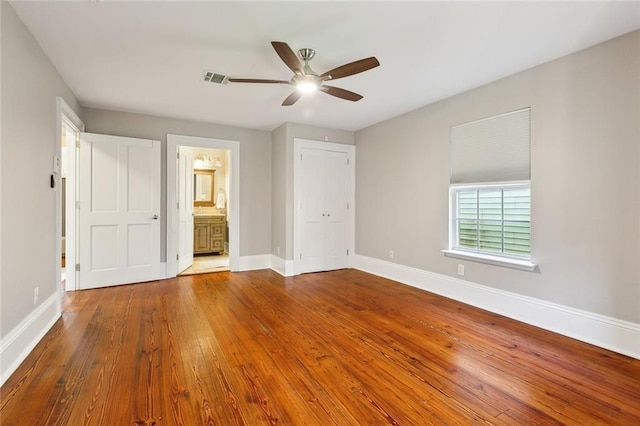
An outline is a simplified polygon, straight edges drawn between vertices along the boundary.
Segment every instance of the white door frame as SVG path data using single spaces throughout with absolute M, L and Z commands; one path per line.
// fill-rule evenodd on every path
M 214 149 L 229 150 L 231 154 L 231 175 L 228 201 L 229 215 L 228 219 L 229 225 L 229 266 L 231 271 L 240 271 L 240 238 L 239 211 L 240 201 L 239 197 L 240 171 L 240 142 L 236 141 L 180 135 L 168 134 L 167 139 L 167 278 L 177 277 L 177 264 L 179 220 L 177 206 L 177 156 L 180 146 L 210 148 Z
M 184 149 L 179 149 L 180 153 L 180 157 L 178 160 L 178 201 L 179 205 L 178 214 L 180 227 L 178 231 L 178 252 L 180 256 L 178 260 L 178 268 L 177 273 L 182 273 L 184 270 L 193 265 L 194 255 L 194 248 L 193 244 L 194 236 L 194 216 L 193 196 L 194 174 L 193 159 Z M 190 176 L 186 180 L 185 176 Z
M 85 131 L 85 125 L 71 107 L 66 103 L 62 97 L 58 96 L 56 99 L 56 119 L 55 155 L 61 165 L 61 156 L 62 134 L 63 124 L 70 127 L 79 133 Z M 61 257 L 62 226 L 61 223 L 62 219 L 61 215 L 62 195 L 61 185 L 62 181 L 60 171 L 55 178 L 57 183 L 56 190 L 56 205 L 55 212 L 56 234 L 56 287 L 59 289 L 58 294 L 60 298 L 64 295 L 61 284 L 61 269 L 60 265 Z M 73 245 L 77 238 L 77 220 L 74 228 L 67 227 L 66 232 L 66 238 L 70 240 Z M 75 265 L 78 259 L 67 259 L 66 263 L 67 275 L 74 274 L 75 279 Z M 77 279 L 67 280 L 66 286 L 66 290 L 73 291 L 77 289 Z M 76 196 L 75 190 L 67 192 L 66 198 L 72 197 L 74 205 Z M 75 150 L 76 141 L 72 141 L 72 146 Z M 61 299 L 58 299 L 58 306 L 61 307 Z M 77 163 L 68 167 L 76 167 Z
M 299 159 L 303 148 L 329 150 L 343 152 L 347 153 L 351 164 L 350 189 L 348 196 L 350 205 L 347 221 L 349 229 L 347 237 L 347 245 L 349 252 L 349 264 L 355 251 L 355 160 L 356 147 L 353 145 L 341 144 L 328 142 L 294 138 L 293 187 L 293 275 L 297 275 L 301 273 L 300 260 L 299 254 L 301 245 L 300 238 L 300 232 L 301 220 L 298 207 L 301 200 L 300 187 L 298 180 L 299 167 L 300 167 Z

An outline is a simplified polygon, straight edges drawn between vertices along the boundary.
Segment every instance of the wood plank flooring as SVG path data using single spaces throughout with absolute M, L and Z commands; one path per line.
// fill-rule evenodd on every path
M 63 316 L 0 390 L 0 422 L 2 426 L 23 425 L 346 425 L 509 424 L 640 425 L 640 361 L 547 332 L 503 317 L 359 271 L 346 270 L 284 278 L 271 270 L 238 273 L 222 273 L 187 276 L 163 281 L 68 293 L 63 302 Z

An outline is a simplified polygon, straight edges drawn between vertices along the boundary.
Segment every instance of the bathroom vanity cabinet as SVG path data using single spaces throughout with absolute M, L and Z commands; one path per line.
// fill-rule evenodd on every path
M 194 254 L 213 253 L 217 253 L 222 254 L 224 251 L 224 247 L 226 227 L 226 217 L 221 213 L 216 215 L 198 215 L 194 216 Z

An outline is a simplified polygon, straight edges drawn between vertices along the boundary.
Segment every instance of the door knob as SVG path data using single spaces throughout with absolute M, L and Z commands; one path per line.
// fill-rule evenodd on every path
M 159 215 L 155 214 L 157 215 L 153 215 L 150 219 L 157 220 L 159 219 Z

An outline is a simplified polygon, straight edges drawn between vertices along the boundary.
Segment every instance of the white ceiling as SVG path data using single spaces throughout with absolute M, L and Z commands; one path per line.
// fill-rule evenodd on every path
M 14 7 L 83 106 L 270 130 L 287 121 L 346 130 L 356 130 L 450 96 L 640 28 L 640 2 L 359 2 L 161 2 L 87 1 L 11 2 Z M 348 62 L 375 55 L 382 65 L 372 70 L 331 83 L 365 96 L 356 104 L 317 92 L 288 107 L 279 106 L 293 88 L 283 85 L 234 84 L 218 85 L 200 81 L 205 70 L 236 77 L 290 79 L 293 73 L 280 61 L 269 41 L 286 41 L 295 51 L 306 46 L 318 51 L 311 67 L 320 73 Z

